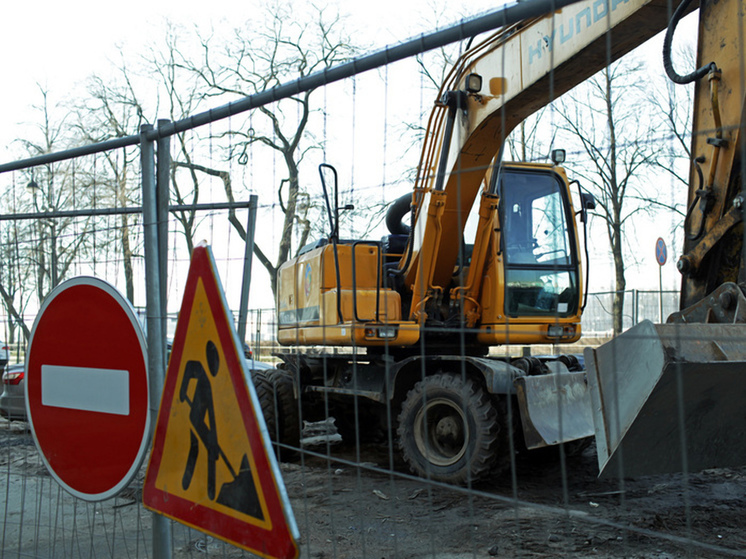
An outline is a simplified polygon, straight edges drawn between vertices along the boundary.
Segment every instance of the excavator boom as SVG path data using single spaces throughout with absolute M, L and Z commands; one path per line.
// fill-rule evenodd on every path
M 441 88 L 442 105 L 434 110 L 429 123 L 427 139 L 423 148 L 413 202 L 416 210 L 411 253 L 402 258 L 406 281 L 414 290 L 413 310 L 429 291 L 448 285 L 456 263 L 465 223 L 489 168 L 500 152 L 506 137 L 521 121 L 665 28 L 670 17 L 668 0 L 585 0 L 554 13 L 501 30 L 472 48 L 462 56 Z M 480 91 L 458 96 L 449 93 L 468 91 L 467 79 L 485 76 Z M 438 220 L 426 219 L 426 210 L 434 204 L 442 206 Z M 440 235 L 439 231 L 449 231 L 447 236 Z

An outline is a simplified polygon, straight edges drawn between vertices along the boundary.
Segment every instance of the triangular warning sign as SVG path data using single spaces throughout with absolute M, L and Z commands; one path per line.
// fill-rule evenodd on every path
M 230 317 L 209 246 L 198 246 L 193 253 L 165 382 L 143 493 L 144 505 L 148 508 L 264 557 L 298 557 L 298 532 L 253 386 L 246 376 L 248 368 Z

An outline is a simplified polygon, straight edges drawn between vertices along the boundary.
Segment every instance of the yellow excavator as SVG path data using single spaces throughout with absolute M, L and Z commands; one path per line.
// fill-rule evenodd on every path
M 674 13 L 664 0 L 586 0 L 550 14 L 504 28 L 465 50 L 444 82 L 431 115 L 412 193 L 392 203 L 386 220 L 390 233 L 380 241 L 342 239 L 339 234 L 338 185 L 334 167 L 320 166 L 329 223 L 328 236 L 307 247 L 278 270 L 278 342 L 289 347 L 278 369 L 254 377 L 271 434 L 288 448 L 299 444 L 301 421 L 333 416 L 342 438 L 359 441 L 389 432 L 410 469 L 420 476 L 451 483 L 472 483 L 506 467 L 513 451 L 563 444 L 568 452 L 581 448 L 596 435 L 600 467 L 621 475 L 741 463 L 743 450 L 730 461 L 735 440 L 742 441 L 744 382 L 735 382 L 746 343 L 743 326 L 721 324 L 743 322 L 746 300 L 739 285 L 746 285 L 742 251 L 740 130 L 744 100 L 743 69 L 744 0 L 709 0 L 700 7 L 699 57 L 709 63 L 690 76 L 678 76 L 670 61 L 671 39 L 680 17 L 697 7 L 685 0 Z M 664 66 L 677 82 L 697 81 L 692 152 L 694 156 L 684 254 L 678 264 L 682 274 L 682 310 L 666 325 L 643 324 L 601 348 L 579 355 L 500 357 L 489 353 L 493 346 L 570 343 L 580 339 L 585 288 L 580 237 L 595 200 L 566 177 L 563 151 L 553 150 L 551 165 L 502 162 L 504 139 L 525 118 L 668 26 Z M 709 431 L 697 429 L 703 408 L 722 422 L 708 421 Z M 685 460 L 706 444 L 706 458 Z

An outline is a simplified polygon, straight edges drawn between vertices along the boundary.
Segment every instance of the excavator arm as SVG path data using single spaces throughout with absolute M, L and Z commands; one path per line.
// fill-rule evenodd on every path
M 524 119 L 666 27 L 670 16 L 667 0 L 585 0 L 543 17 L 517 24 L 500 30 L 465 52 L 454 66 L 440 91 L 440 98 L 431 115 L 413 196 L 414 220 L 408 252 L 401 259 L 400 270 L 413 294 L 410 316 L 415 319 L 422 300 L 447 286 L 453 273 L 463 238 L 464 225 L 491 166 L 497 163 L 507 134 Z
M 741 135 L 744 103 L 743 16 L 737 11 L 744 6 L 738 2 L 715 3 L 707 2 L 701 6 L 697 60 L 701 69 L 700 76 L 678 76 L 675 69 L 669 68 L 669 74 L 680 82 L 695 81 L 692 145 L 692 164 L 683 253 L 676 265 L 682 274 L 681 307 L 686 309 L 701 301 L 715 289 L 728 282 L 746 284 L 746 271 L 744 267 L 742 211 L 743 200 L 742 145 Z
M 456 263 L 468 214 L 483 184 L 483 195 L 495 195 L 484 178 L 499 161 L 505 138 L 521 120 L 668 26 L 664 50 L 666 71 L 676 83 L 694 82 L 692 161 L 683 253 L 676 265 L 682 274 L 681 311 L 671 316 L 666 326 L 644 322 L 600 348 L 585 350 L 600 470 L 623 476 L 740 465 L 746 462 L 745 432 L 738 422 L 746 395 L 746 272 L 744 253 L 743 207 L 746 202 L 742 167 L 745 162 L 742 136 L 746 95 L 743 63 L 746 4 L 743 0 L 703 1 L 699 14 L 698 70 L 684 77 L 676 73 L 669 58 L 675 24 L 696 5 L 690 0 L 684 0 L 672 18 L 667 2 L 650 2 L 590 0 L 503 30 L 467 51 L 449 76 L 430 122 L 413 199 L 415 223 L 410 240 L 410 253 L 402 257 L 402 267 L 413 294 L 410 318 L 422 321 L 421 305 L 449 283 Z M 542 402 L 539 388 L 526 387 L 527 401 Z M 529 405 L 521 417 L 534 419 L 532 414 Z

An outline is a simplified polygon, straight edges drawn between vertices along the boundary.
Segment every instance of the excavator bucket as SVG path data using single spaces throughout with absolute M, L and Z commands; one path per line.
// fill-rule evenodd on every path
M 646 320 L 599 348 L 584 350 L 595 426 L 599 467 L 603 476 L 625 477 L 746 465 L 746 324 L 654 324 Z
M 554 370 L 548 374 L 520 377 L 514 381 L 516 389 L 525 443 L 528 449 L 535 449 L 588 437 L 594 435 L 594 425 L 590 403 L 590 396 L 585 374 L 581 372 L 570 372 L 560 363 L 549 363 L 549 368 Z

